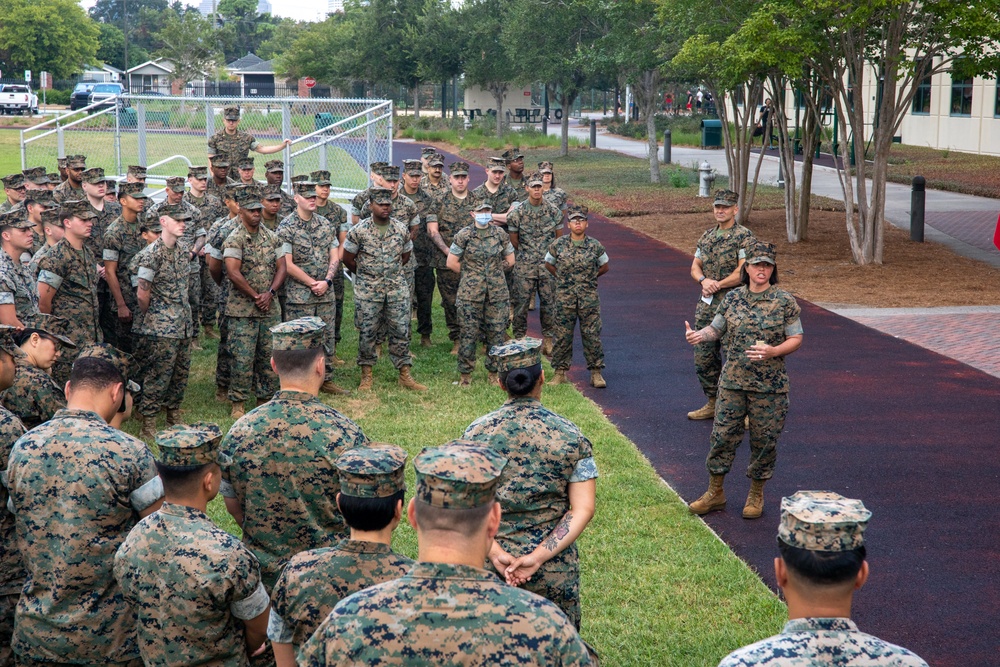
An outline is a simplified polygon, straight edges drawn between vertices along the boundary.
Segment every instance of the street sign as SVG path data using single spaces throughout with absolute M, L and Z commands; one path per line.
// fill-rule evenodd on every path
M 31 78 L 31 71 L 29 70 L 25 70 L 24 75 L 24 79 L 25 81 L 30 83 L 32 79 Z
M 311 89 L 316 85 L 316 80 L 312 77 L 305 77 L 303 80 L 305 87 Z

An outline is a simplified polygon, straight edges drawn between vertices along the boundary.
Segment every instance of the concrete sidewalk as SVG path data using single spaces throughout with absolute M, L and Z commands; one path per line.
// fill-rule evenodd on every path
M 937 190 L 927 190 L 926 199 L 925 239 L 946 245 L 956 253 L 1000 268 L 1000 253 L 991 243 L 1000 207 L 1000 200 Z M 672 164 L 696 168 L 703 162 L 708 162 L 719 174 L 729 175 L 723 149 L 706 149 L 672 146 Z M 907 186 L 895 183 L 886 183 L 886 218 L 895 226 L 909 232 L 911 189 Z M 615 151 L 635 157 L 647 158 L 647 142 L 607 134 L 599 125 L 597 131 L 597 148 Z M 838 200 L 843 200 L 843 190 L 837 171 L 831 167 L 814 166 L 812 193 Z M 761 184 L 775 185 L 778 178 L 778 158 L 775 150 L 764 155 L 759 180 Z M 581 120 L 570 119 L 569 135 L 589 144 L 589 117 Z M 548 125 L 549 135 L 558 135 L 561 129 L 557 123 Z M 755 166 L 758 155 L 753 155 L 750 168 Z M 662 160 L 662 144 L 659 144 L 659 152 Z M 799 166 L 797 178 L 801 176 L 801 162 Z

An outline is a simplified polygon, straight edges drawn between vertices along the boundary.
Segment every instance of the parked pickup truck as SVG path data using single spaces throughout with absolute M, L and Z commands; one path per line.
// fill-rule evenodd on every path
M 0 86 L 0 113 L 7 114 L 19 113 L 29 115 L 38 113 L 38 98 L 32 91 L 30 86 L 21 84 L 4 84 Z

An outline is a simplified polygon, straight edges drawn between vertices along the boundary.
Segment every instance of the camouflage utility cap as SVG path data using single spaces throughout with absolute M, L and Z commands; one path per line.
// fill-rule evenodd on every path
M 421 149 L 421 158 L 428 158 L 432 156 L 437 152 L 436 148 L 430 146 L 426 146 Z
M 757 241 L 748 247 L 746 253 L 747 257 L 746 264 L 768 263 L 776 265 L 776 248 L 774 244 L 766 242 Z
M 790 546 L 812 551 L 829 552 L 838 552 L 856 549 L 864 544 L 863 533 L 872 514 L 860 500 L 846 498 L 836 493 L 824 491 L 799 491 L 791 496 L 783 498 L 781 502 L 781 520 L 779 526 L 778 538 Z
M 524 180 L 525 180 L 526 185 L 530 186 L 537 185 L 543 185 L 544 182 L 541 173 L 536 171 L 526 176 Z
M 523 152 L 522 154 L 519 148 L 515 147 L 510 149 L 506 151 L 502 154 L 503 159 L 508 163 L 524 158 Z
M 378 174 L 383 167 L 389 166 L 387 162 L 380 161 L 376 161 L 369 164 L 370 170 L 372 172 Z
M 138 199 L 144 199 L 149 197 L 145 193 L 145 186 L 143 183 L 135 182 L 129 183 L 122 183 L 119 188 L 118 193 L 119 197 L 128 196 Z
M 318 170 L 309 173 L 309 180 L 314 182 L 317 186 L 327 186 L 332 185 L 331 178 L 331 172 L 327 170 Z
M 493 346 L 489 351 L 490 356 L 496 365 L 498 372 L 507 372 L 521 368 L 528 368 L 541 363 L 541 354 L 542 340 L 529 337 L 509 341 L 503 345 Z
M 171 177 L 166 180 L 166 189 L 167 189 L 176 193 L 185 193 L 185 179 L 181 177 Z
M 289 180 L 294 184 L 297 183 L 305 182 L 310 180 L 308 175 L 303 174 L 294 176 Z
M 506 172 L 506 161 L 502 158 L 491 157 L 489 160 L 487 169 L 492 172 L 493 171 L 502 171 Z
M 262 196 L 260 188 L 253 186 L 247 186 L 237 190 L 235 194 L 235 200 L 241 209 L 251 210 L 262 208 L 261 200 Z
M 187 174 L 188 178 L 195 178 L 201 180 L 206 180 L 208 177 L 208 166 L 190 166 Z
M 145 179 L 147 176 L 147 167 L 140 165 L 129 165 L 127 168 L 127 175 L 139 178 Z
M 78 154 L 76 155 L 71 155 L 66 157 L 67 165 L 67 169 L 86 169 L 86 156 Z
M 296 195 L 307 198 L 316 197 L 315 184 L 316 183 L 309 181 L 296 182 L 294 186 L 294 191 Z
M 74 217 L 84 220 L 98 218 L 97 214 L 90 205 L 88 200 L 70 200 L 64 201 L 60 210 L 60 214 L 63 219 Z
M 19 189 L 24 187 L 25 178 L 22 173 L 13 173 L 2 178 L 3 185 L 5 189 Z
M 119 186 L 119 181 L 113 177 L 109 177 L 105 179 L 106 187 L 106 194 L 116 194 Z
M 539 173 L 553 173 L 553 169 L 554 165 L 551 161 L 543 161 L 538 163 L 538 169 Z
M 60 214 L 60 210 L 55 208 L 42 210 L 40 217 L 43 224 L 63 228 L 63 219 Z
M 238 183 L 228 183 L 222 187 L 223 196 L 225 199 L 229 199 L 236 201 L 238 193 L 243 190 L 248 188 L 248 186 Z
M 385 188 L 373 187 L 369 189 L 370 201 L 374 204 L 392 204 L 392 190 Z
M 327 325 L 320 317 L 308 316 L 281 323 L 270 328 L 272 336 L 272 349 L 278 351 L 303 350 L 319 349 L 324 347 L 325 342 Z
M 229 106 L 224 108 L 223 112 L 223 116 L 225 120 L 240 120 L 240 111 L 239 107 L 235 106 Z
M 422 175 L 422 164 L 420 160 L 403 160 L 403 173 L 407 175 Z
M 474 206 L 473 211 L 476 212 L 485 210 L 492 211 L 492 205 L 490 202 L 483 200 Z
M 30 229 L 34 227 L 34 223 L 29 220 L 25 214 L 23 209 L 20 205 L 10 210 L 0 214 L 0 229 L 5 229 L 9 228 L 16 229 Z
M 162 226 L 160 222 L 159 217 L 154 217 L 156 218 L 150 220 L 146 220 L 141 226 L 141 228 L 144 228 L 148 231 L 157 234 L 162 234 Z
M 237 163 L 237 168 L 243 170 L 254 169 L 255 167 L 254 158 L 249 156 L 239 159 Z
M 444 166 L 444 155 L 440 153 L 436 153 L 428 159 L 428 166 Z
M 82 182 L 93 184 L 98 184 L 105 181 L 105 172 L 103 168 L 98 167 L 94 167 L 84 171 L 81 175 Z
M 50 208 L 57 207 L 58 205 L 55 201 L 52 191 L 45 189 L 34 189 L 26 192 L 24 200 L 26 206 L 28 203 L 41 204 Z
M 736 206 L 739 201 L 739 194 L 730 190 L 717 190 L 714 195 L 714 206 L 723 206 L 727 207 Z
M 270 173 L 277 172 L 284 172 L 284 164 L 282 160 L 278 159 L 273 159 L 265 162 L 265 171 Z
M 98 343 L 89 346 L 83 349 L 76 359 L 89 358 L 95 358 L 102 359 L 109 362 L 117 369 L 124 379 L 128 391 L 134 394 L 138 394 L 140 390 L 140 386 L 129 378 L 129 370 L 133 364 L 133 357 L 130 355 L 107 343 Z
M 263 194 L 262 199 L 268 200 L 279 199 L 283 199 L 283 193 L 280 184 L 267 184 L 262 188 Z
M 191 211 L 181 204 L 175 205 L 161 205 L 157 211 L 158 217 L 168 217 L 180 222 L 187 222 L 193 219 Z
M 588 207 L 581 205 L 574 205 L 569 207 L 567 211 L 568 220 L 572 220 L 578 218 L 587 219 L 589 211 Z
M 424 448 L 414 460 L 417 482 L 416 498 L 420 501 L 442 509 L 470 509 L 480 507 L 494 500 L 502 472 L 508 460 L 492 448 L 472 441 L 456 440 L 439 447 Z
M 24 180 L 39 185 L 47 184 L 53 182 L 46 173 L 45 167 L 33 167 L 23 171 L 22 173 Z
M 369 443 L 368 446 L 350 449 L 339 456 L 336 461 L 341 487 L 341 491 L 343 495 L 361 498 L 385 498 L 405 489 L 405 465 L 407 458 L 406 451 L 395 445 L 383 443 Z
M 223 435 L 220 429 L 216 424 L 208 422 L 197 422 L 189 425 L 181 424 L 172 426 L 158 433 L 155 440 L 160 452 L 157 462 L 166 467 L 189 467 L 200 466 L 212 463 L 229 464 L 228 456 L 219 452 L 219 445 Z
M 398 166 L 388 165 L 380 170 L 379 174 L 385 181 L 399 181 L 400 177 L 400 170 Z
M 449 166 L 449 172 L 452 176 L 469 175 L 469 163 L 462 161 L 458 161 L 453 163 Z
M 66 168 L 67 157 L 61 157 L 57 159 L 57 167 L 64 169 Z
M 226 156 L 222 155 L 216 155 L 209 158 L 211 163 L 213 167 L 218 168 L 228 168 L 232 165 L 229 160 Z
M 6 325 L 0 325 L 0 350 L 4 351 L 16 358 L 24 354 L 14 345 L 13 335 L 17 328 Z
M 69 338 L 65 334 L 67 327 L 68 319 L 44 313 L 36 313 L 24 319 L 27 330 L 35 330 L 52 338 L 68 348 L 74 349 L 78 346 Z

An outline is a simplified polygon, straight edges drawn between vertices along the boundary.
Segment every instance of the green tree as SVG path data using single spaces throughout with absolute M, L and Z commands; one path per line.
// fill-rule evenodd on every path
M 258 56 L 266 60 L 270 60 L 290 50 L 295 40 L 303 34 L 310 23 L 297 21 L 289 18 L 281 18 L 274 26 L 269 37 L 263 41 L 256 52 Z
M 466 82 L 489 91 L 493 95 L 497 110 L 496 123 L 497 138 L 502 138 L 504 121 L 503 99 L 511 85 L 526 82 L 530 76 L 521 59 L 504 35 L 504 28 L 509 25 L 512 3 L 497 3 L 490 0 L 472 0 L 464 4 L 461 13 L 461 22 L 468 36 L 468 46 L 465 64 Z
M 221 27 L 217 34 L 217 39 L 221 42 L 226 61 L 230 62 L 251 53 L 257 54 L 263 43 L 273 35 L 275 25 L 278 21 L 269 14 L 257 14 L 257 0 L 221 0 L 218 5 L 219 23 Z
M 201 16 L 198 12 L 186 12 L 181 16 L 168 10 L 164 28 L 156 34 L 156 38 L 163 45 L 156 51 L 155 56 L 171 61 L 174 66 L 173 75 L 184 83 L 209 76 L 221 63 L 222 55 L 218 48 L 214 29 L 210 20 Z
M 467 33 L 461 21 L 461 15 L 448 0 L 426 0 L 415 25 L 411 27 L 408 39 L 411 45 L 411 54 L 417 64 L 417 76 L 424 81 L 439 81 L 446 85 L 448 80 L 462 73 L 467 42 Z M 446 115 L 444 100 L 442 100 L 442 117 Z
M 80 71 L 81 67 L 96 62 L 98 46 L 99 27 L 74 0 L 0 0 L 0 69 L 18 74 L 24 70 L 35 72 L 48 71 L 54 79 L 67 78 Z
M 337 88 L 346 89 L 357 79 L 355 74 L 361 66 L 356 51 L 352 49 L 355 21 L 355 8 L 349 5 L 344 14 L 332 14 L 325 21 L 306 25 L 285 52 L 276 56 L 276 71 L 290 77 L 299 78 L 309 76 Z
M 127 9 L 129 22 L 143 8 L 150 9 L 157 13 L 165 11 L 168 7 L 168 0 L 128 0 L 127 6 L 122 0 L 98 0 L 89 11 L 90 16 L 96 21 L 116 25 L 121 29 L 123 24 L 123 12 Z

